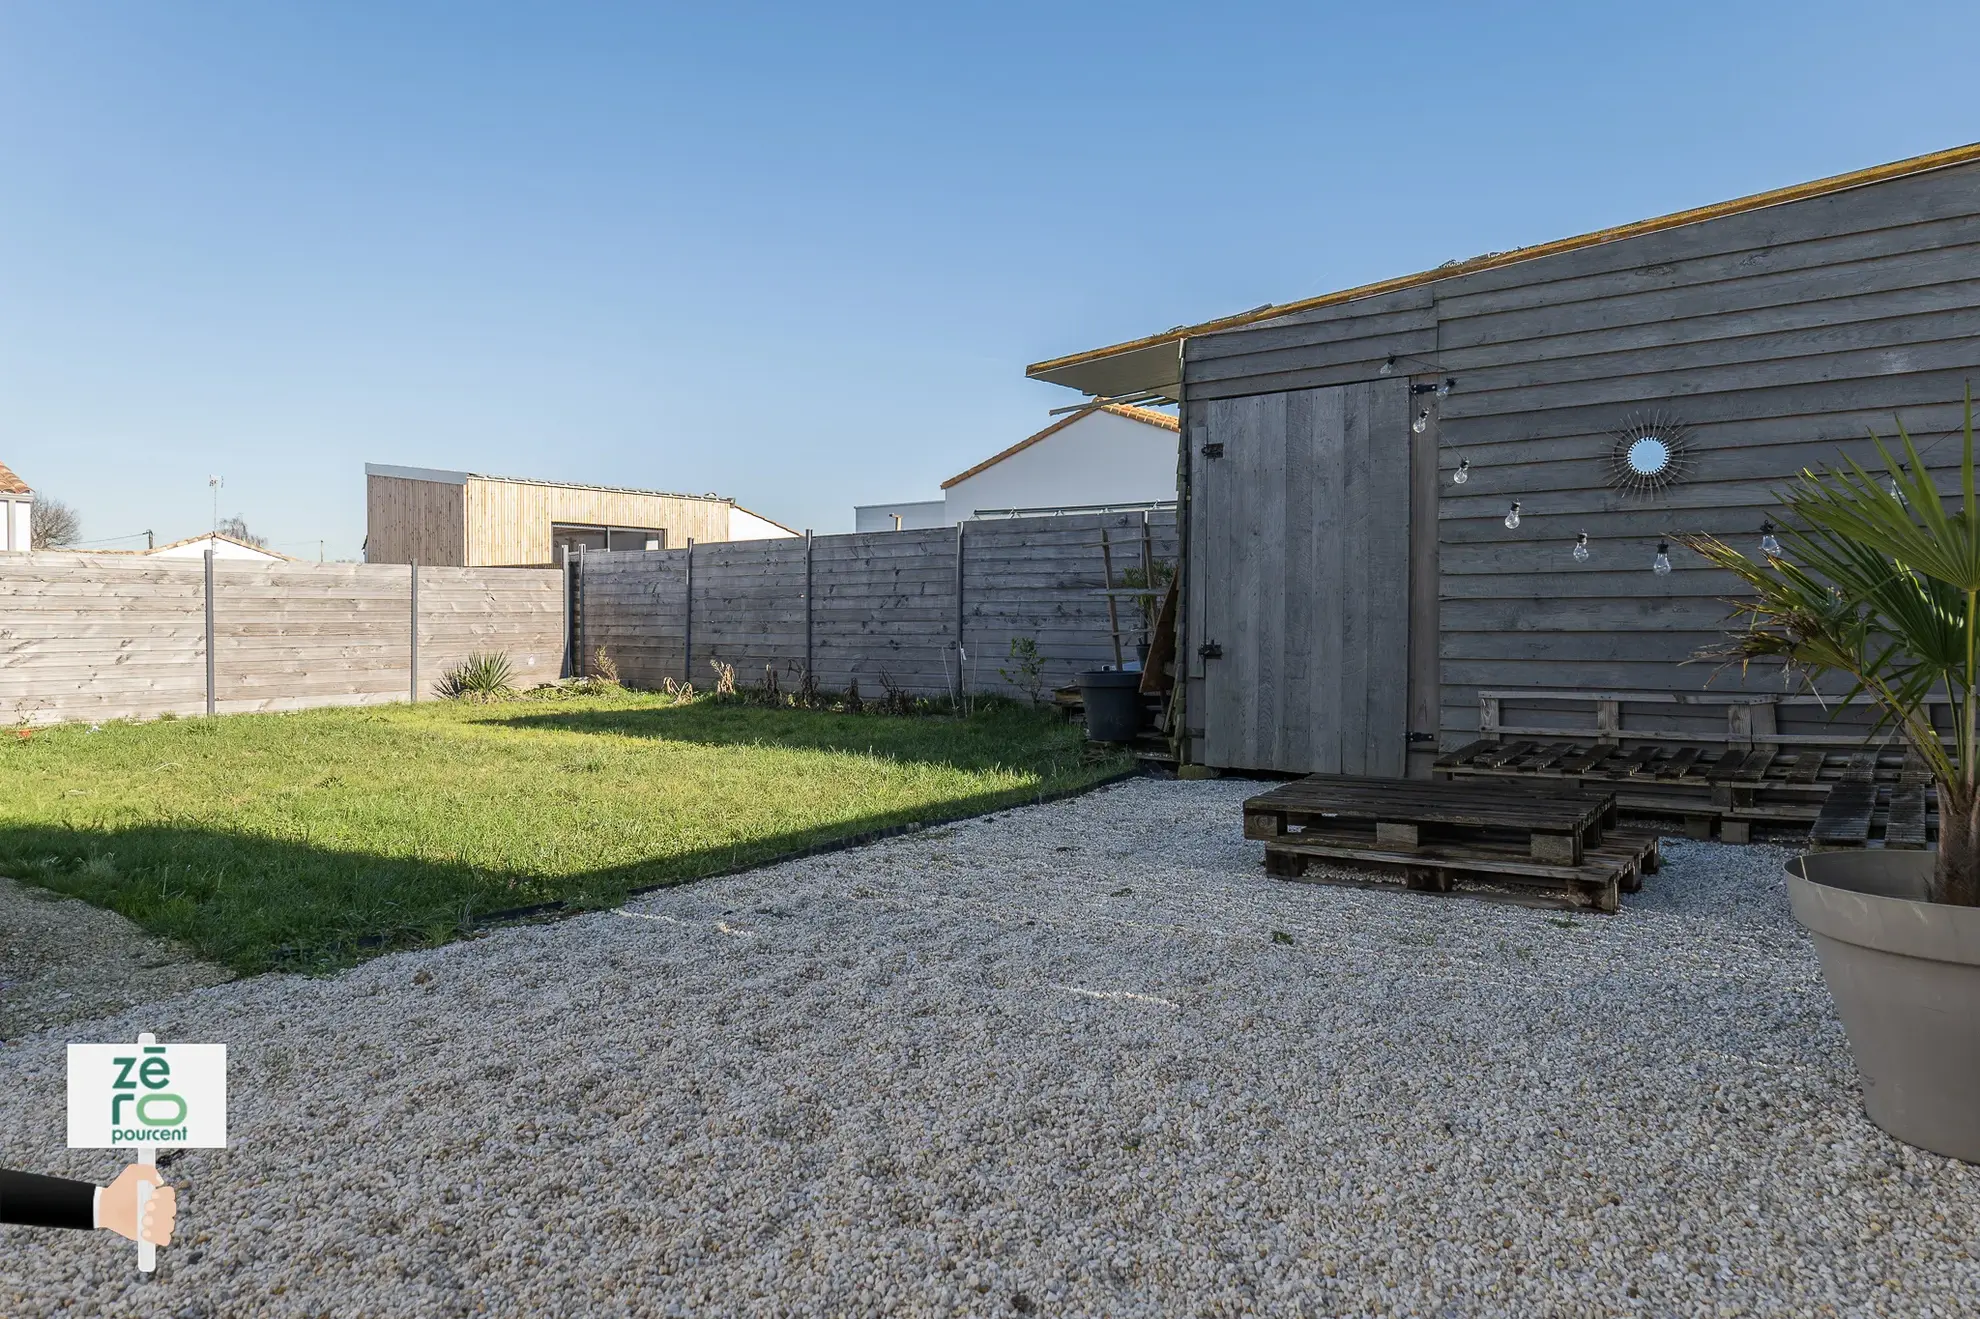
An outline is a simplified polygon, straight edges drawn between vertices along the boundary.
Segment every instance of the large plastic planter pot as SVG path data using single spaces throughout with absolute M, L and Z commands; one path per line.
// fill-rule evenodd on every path
M 1094 670 L 1077 674 L 1085 713 L 1087 733 L 1089 741 L 1118 743 L 1134 741 L 1142 723 L 1139 689 L 1142 674 L 1134 671 Z
M 1933 852 L 1867 850 L 1806 854 L 1787 863 L 1788 882 L 1794 915 L 1813 937 L 1827 983 L 1847 1033 L 1870 1118 L 1897 1139 L 1942 1155 L 1980 1164 L 1980 909 L 1923 902 L 1935 861 Z

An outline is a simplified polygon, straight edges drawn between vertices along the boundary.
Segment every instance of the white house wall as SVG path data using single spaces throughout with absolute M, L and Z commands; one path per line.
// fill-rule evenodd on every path
M 1177 432 L 1105 412 L 1094 412 L 944 491 L 949 523 L 969 518 L 979 510 L 1066 508 L 1176 500 Z
M 740 507 L 731 505 L 728 523 L 728 540 L 733 541 L 784 538 L 788 538 L 797 534 L 789 529 Z
M 15 551 L 25 551 L 31 548 L 31 499 L 23 497 L 11 499 L 0 500 L 0 550 Z
M 218 538 L 200 538 L 189 542 L 160 548 L 146 554 L 151 558 L 202 559 L 210 544 L 216 559 L 264 562 L 280 562 L 283 556 Z
M 855 507 L 855 532 L 932 529 L 950 524 L 945 500 L 915 501 Z M 901 520 L 897 528 L 894 519 L 897 515 Z

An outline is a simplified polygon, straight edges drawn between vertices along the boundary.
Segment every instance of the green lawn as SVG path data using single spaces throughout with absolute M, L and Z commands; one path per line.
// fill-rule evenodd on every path
M 1077 727 L 1022 708 L 991 708 L 968 718 L 876 716 L 769 708 L 634 694 L 479 705 L 440 703 L 50 729 L 0 743 L 0 872 L 108 907 L 242 971 L 335 967 L 373 949 L 454 938 L 470 916 L 552 901 L 607 905 L 635 886 L 688 880 L 892 824 L 973 814 L 1097 781 L 1125 764 L 1087 751 Z

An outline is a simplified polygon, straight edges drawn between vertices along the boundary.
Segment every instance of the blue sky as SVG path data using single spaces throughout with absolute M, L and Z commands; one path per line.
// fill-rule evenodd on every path
M 4 3 L 0 4 L 0 460 L 79 510 L 93 539 L 153 528 L 163 540 L 206 529 L 210 473 L 226 478 L 222 509 L 296 554 L 356 557 L 363 532 L 363 463 L 377 461 L 725 494 L 791 525 L 848 531 L 854 503 L 933 496 L 941 480 L 1028 433 L 1075 396 L 1022 378 L 1025 363 L 1192 321 L 1980 139 L 1966 59 L 1980 37 L 1974 4 L 1312 5 L 661 6 L 464 4 Z

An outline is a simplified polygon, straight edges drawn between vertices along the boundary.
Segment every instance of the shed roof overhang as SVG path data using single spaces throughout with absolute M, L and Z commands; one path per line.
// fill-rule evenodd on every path
M 1028 378 L 1069 386 L 1096 398 L 1180 400 L 1182 343 L 1190 338 L 1490 269 L 1749 211 L 1980 160 L 1980 142 L 1577 236 L 1450 263 L 1426 271 L 1283 304 L 1275 304 L 1117 344 L 1036 363 L 1026 368 Z

